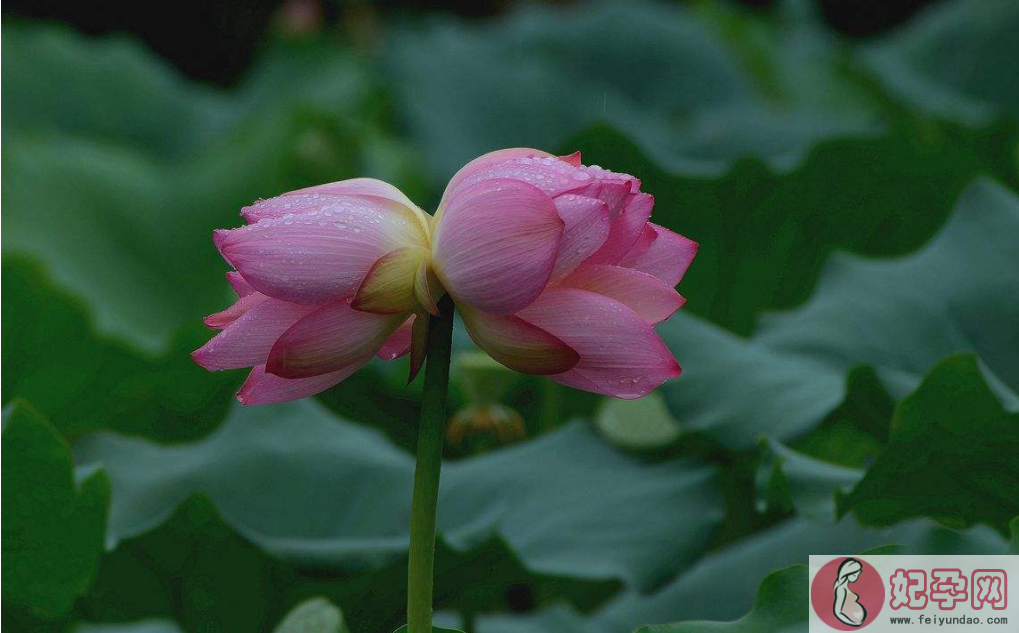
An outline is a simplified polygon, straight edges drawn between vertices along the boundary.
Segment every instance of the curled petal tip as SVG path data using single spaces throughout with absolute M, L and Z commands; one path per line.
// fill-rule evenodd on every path
M 579 150 L 571 153 L 567 155 L 561 156 L 560 159 L 569 164 L 575 167 L 582 167 L 582 162 L 581 153 Z
M 430 326 L 430 319 L 424 314 L 419 314 L 415 319 L 413 323 L 410 353 L 410 363 L 407 382 L 408 386 L 414 380 L 425 361 L 427 349 L 427 339 Z
M 376 356 L 382 360 L 387 361 L 391 361 L 401 357 L 409 352 L 412 342 L 412 335 L 414 324 L 418 316 L 412 315 L 398 328 L 390 335 L 376 352 Z
M 285 379 L 266 373 L 262 364 L 253 367 L 247 379 L 236 394 L 237 400 L 246 406 L 264 405 L 290 401 L 310 396 L 323 391 L 335 385 L 353 373 L 353 368 L 304 379 Z
M 215 371 L 220 369 L 210 362 L 209 354 L 207 352 L 206 346 L 204 346 L 191 352 L 189 355 L 193 362 L 208 371 Z
M 214 244 L 218 251 L 226 257 L 223 253 L 223 246 L 229 234 L 229 230 L 225 229 L 215 229 L 212 235 Z
M 227 281 L 238 297 L 244 297 L 255 292 L 253 288 L 248 283 L 238 271 L 228 271 L 226 274 Z

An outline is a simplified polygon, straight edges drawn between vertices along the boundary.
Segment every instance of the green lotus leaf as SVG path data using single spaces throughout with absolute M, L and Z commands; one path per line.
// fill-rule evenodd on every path
M 108 477 L 101 471 L 87 471 L 76 481 L 70 448 L 51 424 L 26 402 L 16 401 L 3 409 L 2 436 L 3 463 L 2 478 L 5 490 L 2 501 L 3 592 L 4 617 L 14 629 L 22 617 L 56 619 L 68 613 L 77 597 L 85 592 L 94 580 L 102 551 L 110 491 Z
M 114 490 L 108 539 L 111 544 L 149 530 L 165 520 L 179 503 L 198 491 L 210 496 L 226 522 L 271 554 L 294 564 L 337 569 L 371 569 L 402 558 L 406 552 L 413 459 L 377 432 L 340 420 L 309 400 L 280 406 L 247 408 L 237 406 L 222 427 L 205 440 L 180 446 L 160 446 L 147 441 L 103 433 L 80 440 L 75 450 L 81 464 L 100 463 L 111 476 Z M 614 451 L 585 425 L 578 422 L 533 440 L 483 456 L 450 463 L 443 470 L 438 531 L 451 546 L 464 550 L 495 534 L 502 536 L 527 567 L 537 572 L 587 579 L 619 579 L 647 589 L 671 578 L 707 542 L 722 513 L 712 469 L 684 459 L 648 465 Z M 638 527 L 631 519 L 643 515 Z

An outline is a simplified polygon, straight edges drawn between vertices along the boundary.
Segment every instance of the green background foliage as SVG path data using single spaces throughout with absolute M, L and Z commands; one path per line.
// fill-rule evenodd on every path
M 482 435 L 447 451 L 440 496 L 435 625 L 480 633 L 594 633 L 806 630 L 806 555 L 889 547 L 902 552 L 995 554 L 1015 547 L 1019 494 L 1019 77 L 1019 4 L 1005 0 L 944 1 L 878 38 L 851 42 L 825 27 L 808 2 L 786 1 L 766 13 L 722 3 L 667 4 L 644 1 L 516 8 L 489 20 L 378 13 L 370 44 L 354 29 L 297 34 L 271 30 L 245 76 L 228 89 L 193 81 L 128 36 L 86 36 L 59 24 L 10 19 L 3 24 L 3 319 L 3 630 L 90 633 L 389 633 L 403 624 L 408 521 L 419 382 L 404 388 L 406 362 L 374 362 L 346 382 L 309 401 L 246 410 L 231 400 L 244 372 L 206 373 L 186 356 L 209 336 L 199 319 L 231 301 L 210 231 L 240 224 L 240 206 L 294 188 L 356 176 L 385 178 L 428 209 L 458 166 L 483 152 L 510 145 L 583 152 L 585 162 L 637 175 L 656 200 L 654 220 L 701 243 L 698 256 L 679 288 L 689 304 L 658 329 L 685 371 L 643 402 L 612 402 L 475 362 L 466 333 L 456 330 L 451 409 L 497 404 L 520 414 L 528 437 L 509 446 Z

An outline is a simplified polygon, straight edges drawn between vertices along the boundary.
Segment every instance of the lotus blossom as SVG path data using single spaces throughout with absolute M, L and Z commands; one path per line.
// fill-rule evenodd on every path
M 681 372 L 679 364 L 652 328 L 684 305 L 675 288 L 696 254 L 697 243 L 649 221 L 654 201 L 633 176 L 581 164 L 579 152 L 562 158 L 534 149 L 508 149 L 489 153 L 464 166 L 449 182 L 435 215 L 429 216 L 392 185 L 373 179 L 352 179 L 290 192 L 243 208 L 246 227 L 214 231 L 215 246 L 234 270 L 226 274 L 239 299 L 233 306 L 204 320 L 221 332 L 191 355 L 206 370 L 253 367 L 237 398 L 244 404 L 265 404 L 307 397 L 339 383 L 376 356 L 388 361 L 411 353 L 411 380 L 423 361 L 429 314 L 438 314 L 437 302 L 448 292 L 474 342 L 498 362 L 523 373 L 542 375 L 577 389 L 622 398 L 638 398 Z

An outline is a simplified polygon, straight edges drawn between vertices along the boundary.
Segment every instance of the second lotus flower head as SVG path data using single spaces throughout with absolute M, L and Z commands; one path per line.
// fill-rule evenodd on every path
M 680 372 L 680 366 L 652 328 L 682 306 L 685 300 L 674 290 L 696 253 L 697 244 L 649 221 L 654 198 L 641 192 L 638 178 L 581 164 L 579 154 L 559 158 L 533 149 L 506 149 L 487 154 L 466 165 L 451 180 L 433 217 L 425 213 L 395 187 L 374 179 L 353 179 L 290 192 L 242 209 L 247 226 L 214 232 L 214 242 L 233 269 L 227 277 L 240 299 L 231 307 L 206 318 L 206 324 L 222 331 L 192 355 L 207 370 L 253 367 L 237 397 L 245 404 L 265 404 L 302 398 L 327 389 L 354 373 L 375 355 L 389 361 L 410 352 L 412 376 L 423 360 L 429 315 L 448 292 L 476 344 L 500 363 L 520 372 L 543 375 L 574 388 L 622 398 L 638 398 Z

